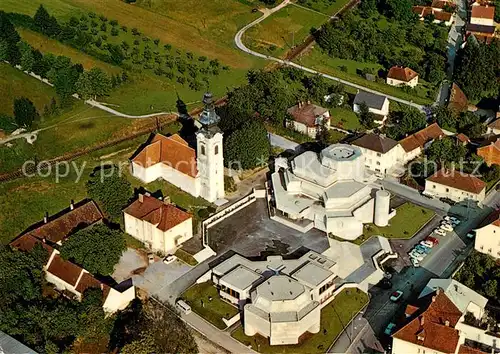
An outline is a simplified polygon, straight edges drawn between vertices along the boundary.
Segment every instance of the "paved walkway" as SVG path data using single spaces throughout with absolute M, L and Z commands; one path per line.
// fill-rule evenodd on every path
M 125 118 L 136 119 L 149 118 L 161 115 L 173 115 L 178 116 L 180 115 L 176 112 L 160 112 L 144 115 L 131 115 L 120 112 L 114 109 L 109 107 L 107 104 L 93 100 L 94 99 L 90 99 L 85 101 L 85 103 L 110 113 L 117 116 Z
M 242 28 L 238 31 L 234 38 L 236 46 L 241 50 L 251 55 L 303 70 L 309 73 L 320 75 L 328 79 L 337 81 L 341 83 L 361 90 L 380 95 L 385 96 L 391 100 L 405 104 L 423 111 L 424 106 L 394 96 L 388 95 L 378 91 L 347 81 L 331 75 L 326 74 L 290 61 L 277 58 L 254 51 L 250 49 L 243 43 L 242 38 L 245 32 L 250 28 L 256 25 L 277 11 L 283 8 L 289 4 L 291 0 L 285 0 L 280 4 L 273 8 L 263 12 L 263 16 L 253 21 Z
M 300 144 L 294 142 L 279 135 L 272 133 L 268 133 L 269 140 L 271 145 L 277 147 L 281 148 L 285 150 L 295 150 L 299 145 Z

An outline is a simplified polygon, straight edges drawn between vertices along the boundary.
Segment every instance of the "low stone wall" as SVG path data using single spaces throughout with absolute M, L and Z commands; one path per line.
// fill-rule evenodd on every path
M 240 322 L 240 313 L 237 313 L 236 315 L 229 319 L 222 318 L 223 322 L 225 323 L 227 327 L 229 327 L 238 322 L 239 320 Z
M 291 228 L 303 233 L 306 233 L 311 230 L 314 226 L 314 222 L 312 221 L 308 224 L 302 227 L 284 218 L 277 215 L 274 215 L 270 217 L 270 218 L 275 221 L 279 222 Z
M 265 198 L 266 196 L 265 190 L 258 190 L 254 189 L 250 194 L 234 203 L 217 213 L 208 218 L 202 222 L 202 238 L 204 246 L 208 246 L 208 238 L 207 240 L 208 229 L 213 226 L 222 221 L 256 201 L 257 198 Z

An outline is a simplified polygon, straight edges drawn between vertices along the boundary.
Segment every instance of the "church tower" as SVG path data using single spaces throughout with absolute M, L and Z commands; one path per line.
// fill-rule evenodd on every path
M 211 202 L 224 198 L 225 194 L 224 189 L 223 139 L 222 131 L 216 126 L 220 119 L 215 111 L 215 107 L 211 93 L 204 93 L 203 102 L 205 106 L 203 111 L 200 115 L 199 120 L 203 127 L 197 133 L 197 167 L 199 172 L 200 184 L 200 196 Z

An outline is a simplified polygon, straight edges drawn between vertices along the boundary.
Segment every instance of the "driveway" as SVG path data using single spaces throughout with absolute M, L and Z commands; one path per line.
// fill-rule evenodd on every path
M 145 290 L 150 294 L 154 295 L 158 294 L 159 290 L 172 283 L 179 278 L 190 271 L 191 267 L 184 263 L 178 260 L 165 265 L 162 261 L 158 261 L 152 264 L 145 270 L 143 274 L 133 276 L 133 284 Z

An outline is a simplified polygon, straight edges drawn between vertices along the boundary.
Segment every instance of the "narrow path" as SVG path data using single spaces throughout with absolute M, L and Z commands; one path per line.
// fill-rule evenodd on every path
M 131 115 L 120 112 L 114 109 L 109 107 L 107 104 L 93 100 L 94 99 L 90 99 L 85 101 L 85 103 L 110 113 L 117 116 L 125 118 L 134 119 L 150 118 L 153 117 L 160 115 L 174 115 L 178 116 L 178 112 L 160 112 L 143 115 Z
M 236 46 L 241 50 L 251 55 L 279 63 L 285 65 L 297 68 L 312 74 L 320 75 L 328 79 L 336 81 L 348 86 L 375 94 L 385 96 L 391 100 L 411 106 L 423 111 L 425 106 L 380 92 L 339 78 L 301 65 L 296 63 L 267 55 L 251 50 L 243 43 L 242 38 L 245 32 L 250 28 L 256 25 L 277 11 L 283 8 L 289 4 L 291 0 L 284 0 L 281 4 L 267 11 L 263 12 L 263 16 L 251 22 L 239 30 L 235 36 L 234 39 Z

